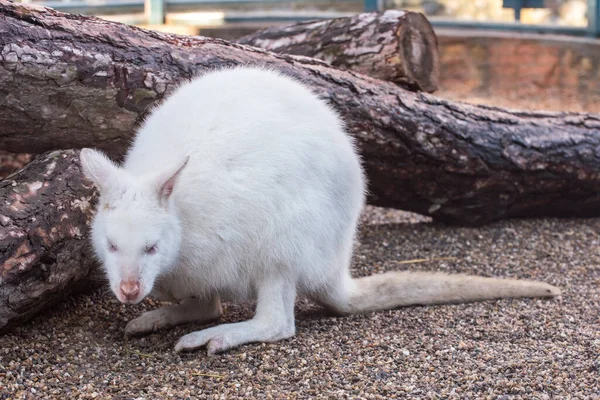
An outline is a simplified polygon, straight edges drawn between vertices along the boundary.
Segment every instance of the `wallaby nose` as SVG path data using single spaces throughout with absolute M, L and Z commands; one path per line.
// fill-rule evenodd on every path
M 139 281 L 122 281 L 120 284 L 120 290 L 122 295 L 128 300 L 132 300 L 136 298 L 140 291 L 140 286 Z

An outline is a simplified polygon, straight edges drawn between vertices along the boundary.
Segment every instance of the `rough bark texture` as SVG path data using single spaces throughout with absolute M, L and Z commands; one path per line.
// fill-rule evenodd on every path
M 394 10 L 389 10 L 382 13 L 366 13 L 350 17 L 321 21 L 304 22 L 290 26 L 269 28 L 243 37 L 236 42 L 266 49 L 277 53 L 301 55 L 321 59 L 334 66 L 358 72 L 376 78 L 393 82 L 407 89 L 433 92 L 438 88 L 439 70 L 439 59 L 436 35 L 426 17 L 419 13 Z
M 569 113 L 520 112 L 448 102 L 426 94 L 406 91 L 393 84 L 331 67 L 323 62 L 299 56 L 277 55 L 257 49 L 214 39 L 182 37 L 146 31 L 94 18 L 66 15 L 49 10 L 41 10 L 0 0 L 0 147 L 15 152 L 39 152 L 50 149 L 86 146 L 95 146 L 115 155 L 121 154 L 134 132 L 134 127 L 151 105 L 155 104 L 178 83 L 198 73 L 222 66 L 260 64 L 274 67 L 309 84 L 342 115 L 349 131 L 357 140 L 370 182 L 370 204 L 418 212 L 448 223 L 475 225 L 514 216 L 600 216 L 600 116 Z
M 91 256 L 90 247 L 85 239 L 91 215 L 95 192 L 91 186 L 83 182 L 78 162 L 78 151 L 55 151 L 43 155 L 29 164 L 24 169 L 0 182 L 0 333 L 34 316 L 41 310 L 63 299 L 78 288 L 94 286 L 96 266 Z

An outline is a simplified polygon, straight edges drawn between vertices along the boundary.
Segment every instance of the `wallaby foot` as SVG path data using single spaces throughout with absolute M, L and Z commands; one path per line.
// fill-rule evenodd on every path
M 277 282 L 272 281 L 263 283 L 259 290 L 256 314 L 252 320 L 236 323 L 220 325 L 188 334 L 182 337 L 175 346 L 175 351 L 191 350 L 206 345 L 208 354 L 215 354 L 243 344 L 254 342 L 273 342 L 294 336 L 295 332 L 294 309 L 295 289 L 293 285 L 282 280 Z

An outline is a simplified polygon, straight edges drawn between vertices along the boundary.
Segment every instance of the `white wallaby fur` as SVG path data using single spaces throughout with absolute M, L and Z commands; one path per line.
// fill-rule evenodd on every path
M 357 152 L 338 115 L 306 86 L 275 71 L 253 67 L 241 67 L 210 72 L 183 85 L 146 119 L 120 168 L 98 151 L 85 149 L 80 152 L 83 170 L 99 189 L 101 196 L 92 227 L 92 243 L 108 275 L 111 289 L 123 303 L 137 303 L 148 295 L 179 304 L 146 313 L 129 323 L 125 332 L 131 335 L 192 321 L 208 322 L 221 317 L 221 299 L 238 300 L 257 299 L 256 315 L 249 321 L 220 325 L 183 336 L 176 346 L 176 351 L 206 346 L 211 354 L 246 343 L 275 341 L 295 335 L 294 303 L 297 296 L 307 296 L 320 304 L 342 314 L 388 309 L 406 305 L 463 302 L 509 297 L 554 297 L 561 291 L 546 283 L 439 274 L 394 272 L 352 280 L 349 269 L 359 217 L 365 202 L 365 178 Z

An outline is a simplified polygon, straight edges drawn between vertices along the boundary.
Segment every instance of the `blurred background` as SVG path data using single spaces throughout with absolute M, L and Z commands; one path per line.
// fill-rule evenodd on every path
M 19 0 L 50 7 L 67 12 L 100 16 L 104 18 L 137 25 L 153 25 L 158 29 L 174 32 L 197 33 L 202 29 L 216 36 L 220 30 L 224 36 L 275 24 L 311 19 L 330 18 L 368 11 L 380 11 L 388 9 L 404 9 L 422 12 L 428 17 L 434 26 L 488 28 L 507 30 L 563 33 L 581 36 L 599 34 L 598 19 L 600 0 Z

